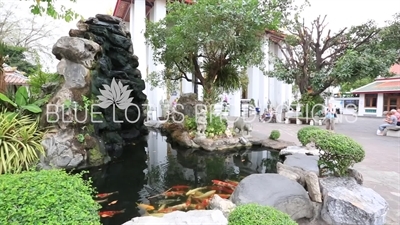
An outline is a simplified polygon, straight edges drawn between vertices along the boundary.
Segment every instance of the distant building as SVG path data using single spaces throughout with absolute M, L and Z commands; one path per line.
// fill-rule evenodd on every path
M 397 74 L 393 77 L 387 78 L 378 78 L 373 82 L 352 91 L 353 94 L 359 94 L 359 99 L 358 116 L 375 116 L 380 117 L 384 115 L 384 112 L 388 111 L 392 109 L 396 109 L 400 108 L 400 64 L 395 64 L 390 68 L 390 72 Z

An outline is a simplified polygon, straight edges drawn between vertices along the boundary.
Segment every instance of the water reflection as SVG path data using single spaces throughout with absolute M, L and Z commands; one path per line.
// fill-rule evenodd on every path
M 166 138 L 155 132 L 151 132 L 148 137 L 147 143 L 138 143 L 125 146 L 123 154 L 119 159 L 99 168 L 91 169 L 89 174 L 93 181 L 93 184 L 100 193 L 117 191 L 120 193 L 108 201 L 118 200 L 117 204 L 109 206 L 105 204 L 102 210 L 127 210 L 124 214 L 117 215 L 112 218 L 103 218 L 101 223 L 109 225 L 119 225 L 143 213 L 136 207 L 136 203 L 142 202 L 148 203 L 147 198 L 165 191 L 170 187 L 176 185 L 188 185 L 192 187 L 197 187 L 211 184 L 211 180 L 223 180 L 228 179 L 235 180 L 239 180 L 248 175 L 256 173 L 274 173 L 276 165 L 279 159 L 279 154 L 262 149 L 255 149 L 244 151 L 239 151 L 226 153 L 197 151 L 189 150 L 175 150 L 166 142 Z

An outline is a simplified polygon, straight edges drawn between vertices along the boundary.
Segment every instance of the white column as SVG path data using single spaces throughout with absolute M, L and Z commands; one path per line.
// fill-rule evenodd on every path
M 379 93 L 377 96 L 377 103 L 376 116 L 378 117 L 382 117 L 383 115 L 384 95 L 383 93 Z
M 365 106 L 364 108 L 365 102 L 365 94 L 360 94 L 359 97 L 358 113 L 358 116 L 363 116 L 365 111 Z
M 240 103 L 242 90 L 237 90 L 239 91 L 236 91 L 229 96 L 229 101 L 230 107 L 229 112 L 230 116 L 240 117 Z
M 259 72 L 258 74 L 259 69 L 253 66 L 254 67 L 250 67 L 247 71 L 247 74 L 249 79 L 248 88 L 248 97 L 249 99 L 253 99 L 256 101 L 258 100 L 259 96 Z
M 145 29 L 146 9 L 146 5 L 145 0 L 135 0 L 135 4 L 131 4 L 130 13 L 130 28 L 133 44 L 134 54 L 138 57 L 139 61 L 139 66 L 138 68 L 141 72 L 143 80 L 146 80 L 147 74 L 147 48 L 145 44 L 145 39 L 144 35 Z M 147 94 L 149 93 L 149 86 L 146 82 L 146 88 L 144 92 Z M 150 102 L 152 96 L 148 96 Z
M 150 95 L 152 96 L 148 99 L 150 104 L 155 106 L 157 111 L 157 117 L 161 117 L 162 115 L 162 109 L 160 103 L 162 101 L 167 98 L 166 97 L 166 87 L 153 87 L 153 90 L 147 92 L 150 97 Z M 164 0 L 155 0 L 154 5 L 150 13 L 150 18 L 153 22 L 157 22 L 165 18 L 166 14 L 166 1 Z M 150 47 L 149 49 L 150 49 L 149 55 L 150 53 L 150 58 L 148 66 L 149 66 L 149 72 L 155 72 L 159 73 L 163 71 L 165 69 L 164 65 L 158 64 L 157 66 L 153 61 L 153 51 Z

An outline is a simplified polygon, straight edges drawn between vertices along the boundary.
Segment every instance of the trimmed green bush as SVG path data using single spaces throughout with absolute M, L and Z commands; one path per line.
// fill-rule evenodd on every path
M 315 138 L 318 138 L 328 134 L 328 131 L 326 130 L 320 129 L 319 127 L 311 126 L 307 126 L 305 127 L 300 129 L 297 133 L 297 137 L 300 142 L 303 146 L 305 146 L 311 142 L 315 142 Z
M 228 225 L 297 225 L 297 223 L 291 219 L 288 215 L 274 208 L 267 206 L 263 206 L 256 204 L 246 204 L 238 206 L 233 210 L 229 216 L 228 221 Z
M 278 140 L 280 136 L 280 132 L 277 130 L 272 130 L 270 134 L 269 138 L 273 140 Z
M 322 175 L 328 172 L 330 172 L 337 176 L 343 176 L 347 175 L 348 168 L 352 167 L 355 163 L 359 163 L 363 160 L 365 156 L 365 152 L 362 146 L 358 143 L 349 137 L 341 134 L 331 133 L 331 134 L 318 139 L 315 143 L 316 147 L 320 150 L 320 155 L 318 164 L 320 168 L 320 174 Z
M 20 174 L 10 174 L 0 175 L 0 224 L 13 224 L 17 225 L 34 224 L 71 225 L 83 224 L 100 225 L 100 218 L 98 214 L 99 204 L 94 201 L 91 195 L 93 191 L 89 182 L 82 180 L 82 174 L 70 175 L 62 170 L 43 170 L 41 171 L 27 171 Z

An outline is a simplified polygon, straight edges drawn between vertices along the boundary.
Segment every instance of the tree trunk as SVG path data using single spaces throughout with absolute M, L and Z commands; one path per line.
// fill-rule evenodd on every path
M 7 85 L 5 81 L 5 72 L 2 66 L 2 63 L 3 65 L 1 58 L 0 61 L 0 93 L 6 94 L 4 93 L 6 93 L 6 89 Z

